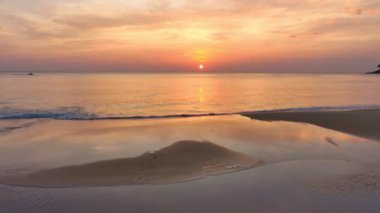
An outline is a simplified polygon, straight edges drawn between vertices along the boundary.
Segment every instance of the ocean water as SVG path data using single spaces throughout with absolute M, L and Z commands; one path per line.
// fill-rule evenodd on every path
M 2 73 L 0 77 L 0 119 L 25 118 L 85 119 L 140 117 L 195 115 L 214 113 L 236 113 L 246 111 L 253 111 L 287 109 L 291 108 L 299 110 L 304 109 L 348 109 L 362 107 L 366 108 L 380 105 L 380 76 L 366 75 L 298 74 L 155 74 L 78 74 L 38 73 L 33 76 Z

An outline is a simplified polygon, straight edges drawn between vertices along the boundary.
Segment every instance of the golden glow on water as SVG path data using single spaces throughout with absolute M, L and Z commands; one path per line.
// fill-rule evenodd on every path
M 99 116 L 142 116 L 176 114 L 207 113 L 211 112 L 219 113 L 278 109 L 302 107 L 331 106 L 380 105 L 380 100 L 376 91 L 380 90 L 380 79 L 364 75 L 294 75 L 290 74 L 276 75 L 244 74 L 212 74 L 205 72 L 197 72 L 199 64 L 192 65 L 194 72 L 190 74 L 162 74 L 158 75 L 140 74 L 40 74 L 34 76 L 4 75 L 0 77 L 0 99 L 9 112 L 14 109 L 18 114 L 20 109 L 33 112 L 37 111 L 66 110 L 71 107 L 77 107 L 85 112 Z
M 205 99 L 205 92 L 204 88 L 200 87 L 199 88 L 199 103 L 203 103 Z

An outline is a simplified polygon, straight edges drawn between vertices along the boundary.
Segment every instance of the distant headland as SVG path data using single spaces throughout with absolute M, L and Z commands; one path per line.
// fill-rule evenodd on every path
M 380 69 L 376 70 L 378 71 L 375 71 L 367 73 L 365 74 L 380 74 Z M 380 68 L 380 64 L 379 63 L 378 68 Z

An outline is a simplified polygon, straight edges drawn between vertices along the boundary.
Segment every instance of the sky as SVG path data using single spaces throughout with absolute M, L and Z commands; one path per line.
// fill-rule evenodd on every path
M 188 72 L 197 71 L 200 64 L 205 66 L 204 72 L 333 72 L 352 72 L 359 73 L 375 70 L 380 61 L 380 0 L 201 0 L 197 1 L 187 0 L 37 0 L 30 1 L 19 0 L 0 0 L 0 71 L 53 71 L 136 72 Z

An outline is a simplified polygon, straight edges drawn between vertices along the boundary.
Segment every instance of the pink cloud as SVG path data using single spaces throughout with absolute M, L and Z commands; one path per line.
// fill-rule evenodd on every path
M 356 6 L 348 6 L 344 8 L 345 12 L 347 12 L 354 15 L 366 15 L 364 14 L 372 15 L 376 14 L 378 10 L 377 9 L 377 8 L 364 7 Z

